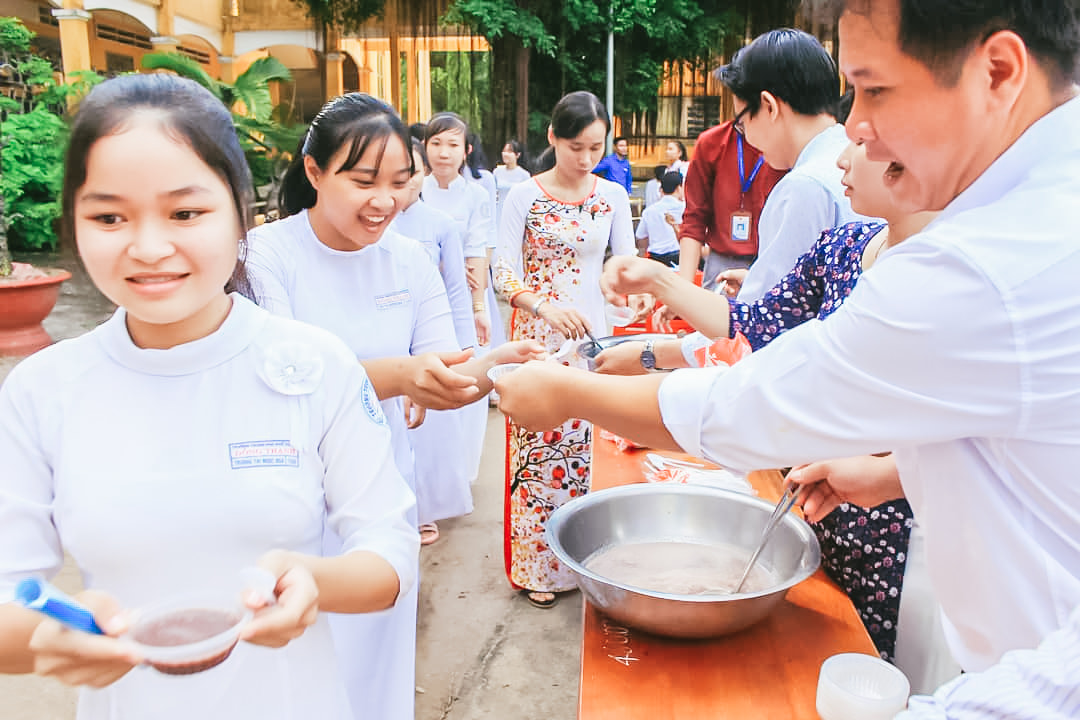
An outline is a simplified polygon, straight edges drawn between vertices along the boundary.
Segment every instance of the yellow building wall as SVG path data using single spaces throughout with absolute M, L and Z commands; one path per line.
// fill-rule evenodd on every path
M 233 31 L 281 30 L 306 30 L 311 28 L 312 22 L 302 7 L 292 0 L 237 0 L 240 12 L 238 17 L 233 18 Z
M 174 0 L 175 15 L 218 30 L 222 29 L 222 19 L 224 10 L 222 0 Z

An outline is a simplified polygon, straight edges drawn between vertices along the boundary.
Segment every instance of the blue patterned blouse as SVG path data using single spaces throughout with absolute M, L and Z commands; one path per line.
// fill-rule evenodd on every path
M 823 566 L 829 576 L 844 589 L 855 606 L 882 657 L 891 661 L 894 656 L 899 605 L 912 522 L 912 511 L 907 501 L 902 499 L 868 509 L 844 503 L 820 522 L 812 524 L 821 544 Z M 744 304 L 729 299 L 731 335 L 741 331 L 756 351 L 784 332 L 814 318 L 825 318 L 839 307 L 851 292 L 862 272 L 862 258 L 868 243 L 885 225 L 880 223 L 851 223 L 823 232 L 813 247 L 800 258 L 795 268 L 757 302 Z
M 853 289 L 862 271 L 862 256 L 869 241 L 883 228 L 885 224 L 856 222 L 824 231 L 811 249 L 800 258 L 794 268 L 757 302 L 744 303 L 729 299 L 731 310 L 730 337 L 739 331 L 747 338 L 754 350 L 760 349 L 785 331 L 814 318 L 825 318 L 840 306 Z

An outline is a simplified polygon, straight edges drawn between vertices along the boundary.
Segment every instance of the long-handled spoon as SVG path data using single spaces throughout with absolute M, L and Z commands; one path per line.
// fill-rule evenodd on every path
M 782 520 L 784 515 L 789 511 L 794 504 L 800 491 L 794 484 L 788 483 L 785 488 L 763 532 L 757 547 L 751 556 L 739 581 L 731 593 L 736 594 L 740 592 L 757 560 L 776 528 Z

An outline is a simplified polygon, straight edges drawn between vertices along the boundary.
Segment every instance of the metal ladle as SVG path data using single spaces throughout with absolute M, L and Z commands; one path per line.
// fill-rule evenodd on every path
M 740 592 L 758 558 L 770 539 L 776 528 L 794 504 L 798 496 L 800 487 L 788 482 L 763 532 L 757 547 L 751 556 L 739 581 L 731 593 L 736 594 Z

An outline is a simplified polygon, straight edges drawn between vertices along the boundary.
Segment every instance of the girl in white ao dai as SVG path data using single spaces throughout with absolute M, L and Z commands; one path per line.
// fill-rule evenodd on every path
M 210 93 L 193 82 L 168 75 L 134 75 L 106 81 L 83 100 L 73 129 L 65 180 L 64 217 L 94 283 L 121 309 L 105 324 L 80 338 L 59 343 L 21 362 L 0 390 L 0 452 L 6 467 L 0 478 L 0 604 L 12 598 L 14 584 L 29 574 L 54 575 L 69 552 L 92 591 L 79 595 L 108 634 L 104 637 L 73 632 L 14 605 L 0 605 L 0 671 L 41 673 L 81 687 L 78 720 L 129 718 L 224 720 L 252 717 L 287 720 L 350 717 L 324 611 L 362 614 L 390 607 L 415 584 L 416 535 L 408 519 L 415 505 L 388 452 L 389 432 L 369 380 L 340 341 L 323 331 L 271 315 L 234 290 L 247 287 L 237 248 L 250 218 L 251 180 L 228 112 Z M 231 658 L 197 675 L 170 678 L 138 666 L 142 657 L 117 637 L 127 629 L 127 614 L 118 612 L 192 592 L 234 588 L 240 569 L 257 563 L 277 577 L 275 605 L 249 601 L 256 610 Z M 343 537 L 342 555 L 320 558 L 321 540 L 327 526 Z

